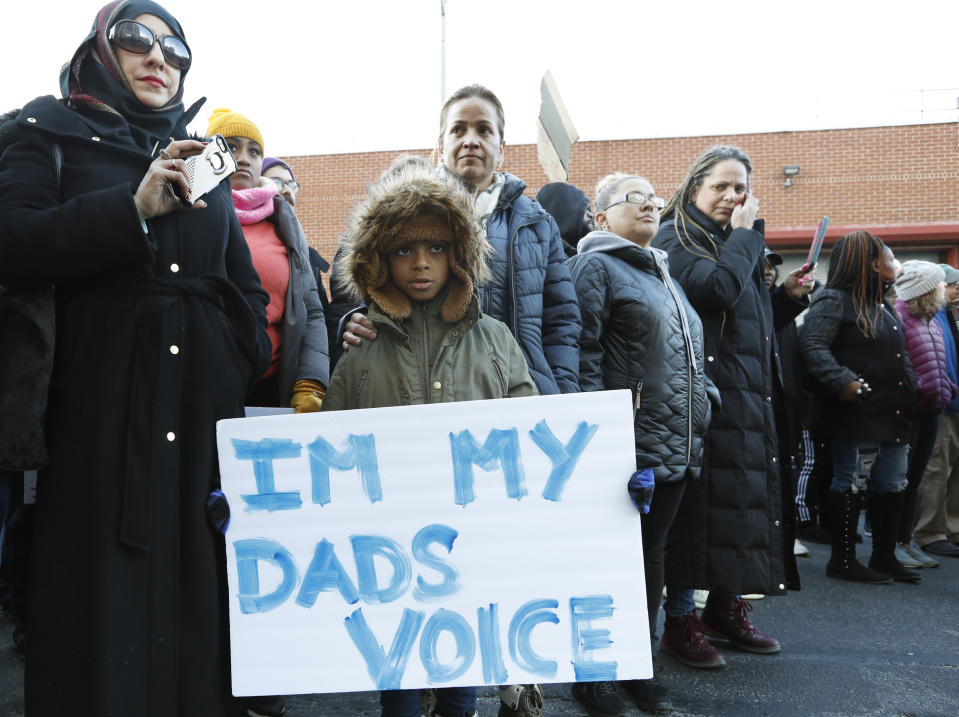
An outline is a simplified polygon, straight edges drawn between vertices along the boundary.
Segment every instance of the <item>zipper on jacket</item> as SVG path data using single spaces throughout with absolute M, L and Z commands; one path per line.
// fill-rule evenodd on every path
M 686 362 L 688 386 L 687 397 L 687 436 L 686 467 L 690 464 L 691 456 L 692 430 L 694 401 L 694 364 L 695 358 L 687 315 L 681 300 L 667 273 L 662 268 L 659 262 L 654 255 L 654 261 L 661 279 L 670 293 L 676 305 L 680 318 L 687 358 Z
M 502 398 L 508 398 L 508 388 L 504 374 L 495 356 L 491 356 L 491 361 L 500 383 Z
M 511 234 L 508 243 L 508 278 L 510 287 L 511 305 L 512 331 L 518 342 L 520 339 L 518 317 L 517 299 L 515 279 L 515 262 L 514 258 L 515 238 L 519 230 L 523 228 L 532 226 L 541 220 L 537 219 L 517 226 Z M 547 247 L 547 268 L 548 270 L 549 257 L 548 253 L 549 247 Z
M 421 307 L 423 314 L 424 330 L 422 331 L 423 341 L 423 374 L 424 378 L 423 393 L 425 403 L 431 403 L 430 385 L 431 371 L 432 363 L 430 359 L 430 329 L 428 317 L 426 315 L 428 311 L 427 307 L 424 303 Z

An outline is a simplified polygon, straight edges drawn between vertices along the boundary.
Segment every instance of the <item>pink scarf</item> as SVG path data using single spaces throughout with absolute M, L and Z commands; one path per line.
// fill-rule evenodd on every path
M 257 187 L 239 190 L 232 190 L 233 204 L 241 225 L 247 225 L 256 223 L 270 216 L 274 210 L 273 197 L 277 194 L 275 186 L 269 187 Z

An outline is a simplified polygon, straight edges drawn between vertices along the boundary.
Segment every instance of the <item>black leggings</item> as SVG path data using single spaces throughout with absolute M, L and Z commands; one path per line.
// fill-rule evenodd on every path
M 668 534 L 676 515 L 685 490 L 686 480 L 668 483 L 656 482 L 649 513 L 641 516 L 645 577 L 650 635 L 655 637 L 655 630 L 664 584 L 664 550 Z

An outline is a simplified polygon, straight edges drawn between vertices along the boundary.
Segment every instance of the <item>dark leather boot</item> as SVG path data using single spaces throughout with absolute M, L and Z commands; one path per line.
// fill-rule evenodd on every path
M 862 500 L 860 493 L 829 491 L 827 498 L 829 514 L 832 518 L 832 555 L 825 569 L 828 577 L 869 584 L 892 584 L 892 579 L 888 575 L 866 567 L 856 560 L 855 539 Z
M 707 636 L 711 638 L 718 637 L 724 639 L 743 650 L 763 654 L 778 653 L 781 649 L 778 640 L 757 630 L 750 621 L 747 613 L 753 610 L 751 603 L 741 598 L 720 594 L 713 591 L 709 596 L 700 618 L 707 629 Z
M 878 493 L 870 492 L 869 499 L 872 516 L 873 550 L 869 563 L 869 567 L 889 575 L 892 579 L 903 582 L 917 583 L 921 581 L 921 576 L 916 572 L 907 569 L 895 558 L 896 533 L 903 502 L 903 493 Z

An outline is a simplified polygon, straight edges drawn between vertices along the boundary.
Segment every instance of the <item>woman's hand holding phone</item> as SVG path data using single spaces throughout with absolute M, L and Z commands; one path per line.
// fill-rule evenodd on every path
M 184 159 L 202 153 L 205 147 L 205 143 L 194 140 L 178 140 L 170 143 L 151 164 L 134 195 L 134 200 L 141 219 L 149 219 L 189 207 L 181 198 L 188 196 L 190 191 L 189 182 L 184 169 Z M 198 209 L 206 207 L 206 202 L 198 200 L 191 208 Z
M 816 266 L 809 268 L 803 266 L 789 273 L 786 277 L 783 283 L 783 287 L 793 298 L 798 299 L 812 291 L 815 285 L 816 270 Z

